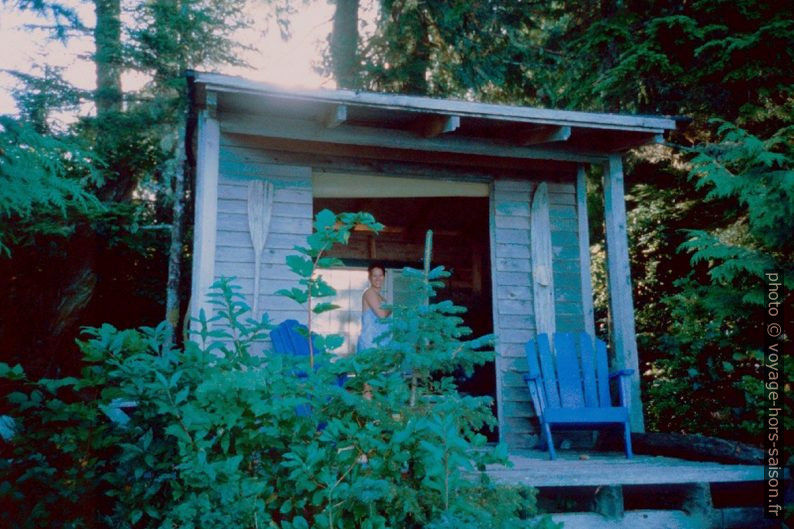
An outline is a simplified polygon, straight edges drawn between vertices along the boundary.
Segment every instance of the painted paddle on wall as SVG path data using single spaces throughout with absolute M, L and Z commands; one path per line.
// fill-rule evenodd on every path
M 269 233 L 274 196 L 274 188 L 271 182 L 264 180 L 256 180 L 249 183 L 247 206 L 248 206 L 248 216 L 249 230 L 254 251 L 254 265 L 253 312 L 254 318 L 258 316 L 259 295 L 260 291 L 261 257 Z
M 553 277 L 551 232 L 549 212 L 549 197 L 547 184 L 543 182 L 537 186 L 531 201 L 530 226 L 532 273 L 533 294 L 536 330 L 537 335 L 544 333 L 552 336 L 556 329 L 556 319 L 554 301 L 554 286 Z

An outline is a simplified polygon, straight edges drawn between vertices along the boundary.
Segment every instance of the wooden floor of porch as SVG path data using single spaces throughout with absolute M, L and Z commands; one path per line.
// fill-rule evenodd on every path
M 539 489 L 538 504 L 557 521 L 564 522 L 565 529 L 616 529 L 621 528 L 664 529 L 755 529 L 779 527 L 779 523 L 764 519 L 764 467 L 759 465 L 738 465 L 686 460 L 658 456 L 636 455 L 628 461 L 623 453 L 563 450 L 558 451 L 558 460 L 550 461 L 546 450 L 512 450 L 510 454 L 511 468 L 491 464 L 486 471 L 498 483 L 530 485 Z

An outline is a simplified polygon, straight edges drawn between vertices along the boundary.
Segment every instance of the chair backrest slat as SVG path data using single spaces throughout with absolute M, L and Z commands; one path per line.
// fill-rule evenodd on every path
M 596 378 L 595 358 L 592 340 L 587 333 L 579 333 L 578 337 L 579 347 L 582 369 L 585 407 L 598 407 L 600 401 L 597 391 L 598 386 Z
M 290 319 L 283 322 L 273 329 L 270 334 L 274 349 L 277 353 L 295 356 L 309 356 L 308 340 L 299 330 L 302 326 L 298 321 Z
M 538 350 L 536 341 L 532 339 L 525 344 L 525 350 L 529 367 L 529 376 L 536 377 L 535 381 L 528 384 L 533 404 L 537 413 L 542 414 L 546 407 L 546 397 L 541 375 L 540 367 L 538 363 Z
M 541 372 L 546 395 L 546 402 L 549 407 L 554 408 L 560 408 L 561 404 L 559 396 L 555 366 L 551 352 L 547 334 L 541 334 L 537 336 L 537 341 L 540 364 Z
M 580 369 L 580 364 L 573 335 L 569 333 L 555 333 L 553 338 L 561 405 L 564 408 L 581 408 L 585 406 L 582 379 Z
M 601 407 L 609 407 L 611 404 L 609 389 L 609 375 L 607 361 L 607 354 L 605 342 L 596 339 L 595 346 L 596 369 L 598 384 L 598 393 Z

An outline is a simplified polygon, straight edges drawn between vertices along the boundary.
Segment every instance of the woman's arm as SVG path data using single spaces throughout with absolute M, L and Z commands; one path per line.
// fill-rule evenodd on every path
M 386 310 L 381 307 L 382 302 L 381 298 L 376 291 L 372 289 L 368 289 L 364 294 L 364 301 L 365 305 L 372 309 L 379 318 L 385 318 L 391 315 L 391 311 Z

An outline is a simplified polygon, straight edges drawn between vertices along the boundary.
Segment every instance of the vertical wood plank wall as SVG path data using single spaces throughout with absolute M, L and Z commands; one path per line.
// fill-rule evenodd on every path
M 271 226 L 263 254 L 260 290 L 260 306 L 276 323 L 289 318 L 305 321 L 305 311 L 291 300 L 273 294 L 276 290 L 293 286 L 296 278 L 285 265 L 285 259 L 295 245 L 303 244 L 311 229 L 312 211 L 312 192 L 311 167 L 273 163 L 271 157 L 253 141 L 240 137 L 222 134 L 220 138 L 218 179 L 217 226 L 213 277 L 235 276 L 249 304 L 253 301 L 254 254 L 248 227 L 247 208 L 248 185 L 252 179 L 265 178 L 274 184 L 275 196 Z M 528 391 L 522 376 L 528 371 L 523 345 L 536 334 L 533 310 L 530 246 L 532 228 L 530 224 L 530 196 L 537 182 L 526 180 L 496 179 L 492 184 L 490 217 L 494 331 L 497 337 L 496 380 L 500 435 L 512 448 L 533 447 L 537 438 L 536 425 Z M 583 331 L 584 321 L 581 281 L 579 229 L 575 173 L 560 181 L 549 181 L 549 200 L 555 293 L 556 327 L 561 332 Z
M 229 135 L 221 135 L 220 150 L 217 226 L 217 243 L 215 259 L 215 278 L 235 276 L 249 305 L 253 305 L 254 252 L 249 231 L 247 208 L 248 187 L 251 180 L 263 178 L 273 182 L 275 192 L 270 229 L 262 256 L 259 308 L 270 315 L 270 320 L 277 323 L 290 318 L 305 322 L 306 312 L 294 301 L 274 294 L 278 289 L 295 287 L 297 278 L 285 264 L 286 255 L 295 253 L 293 246 L 305 244 L 305 238 L 311 232 L 312 208 L 311 167 L 273 164 L 266 153 L 253 144 Z
M 498 340 L 496 366 L 500 438 L 512 448 L 532 447 L 536 442 L 536 424 L 531 420 L 534 414 L 523 375 L 528 371 L 523 344 L 535 335 L 535 320 L 533 311 L 530 245 L 532 228 L 530 224 L 530 197 L 536 183 L 525 180 L 496 179 L 493 184 L 491 203 L 492 276 L 494 296 L 493 310 L 494 330 Z M 579 228 L 576 204 L 575 175 L 571 175 L 565 183 L 549 182 L 549 197 L 557 331 L 574 332 L 583 330 L 583 313 L 578 234 Z

